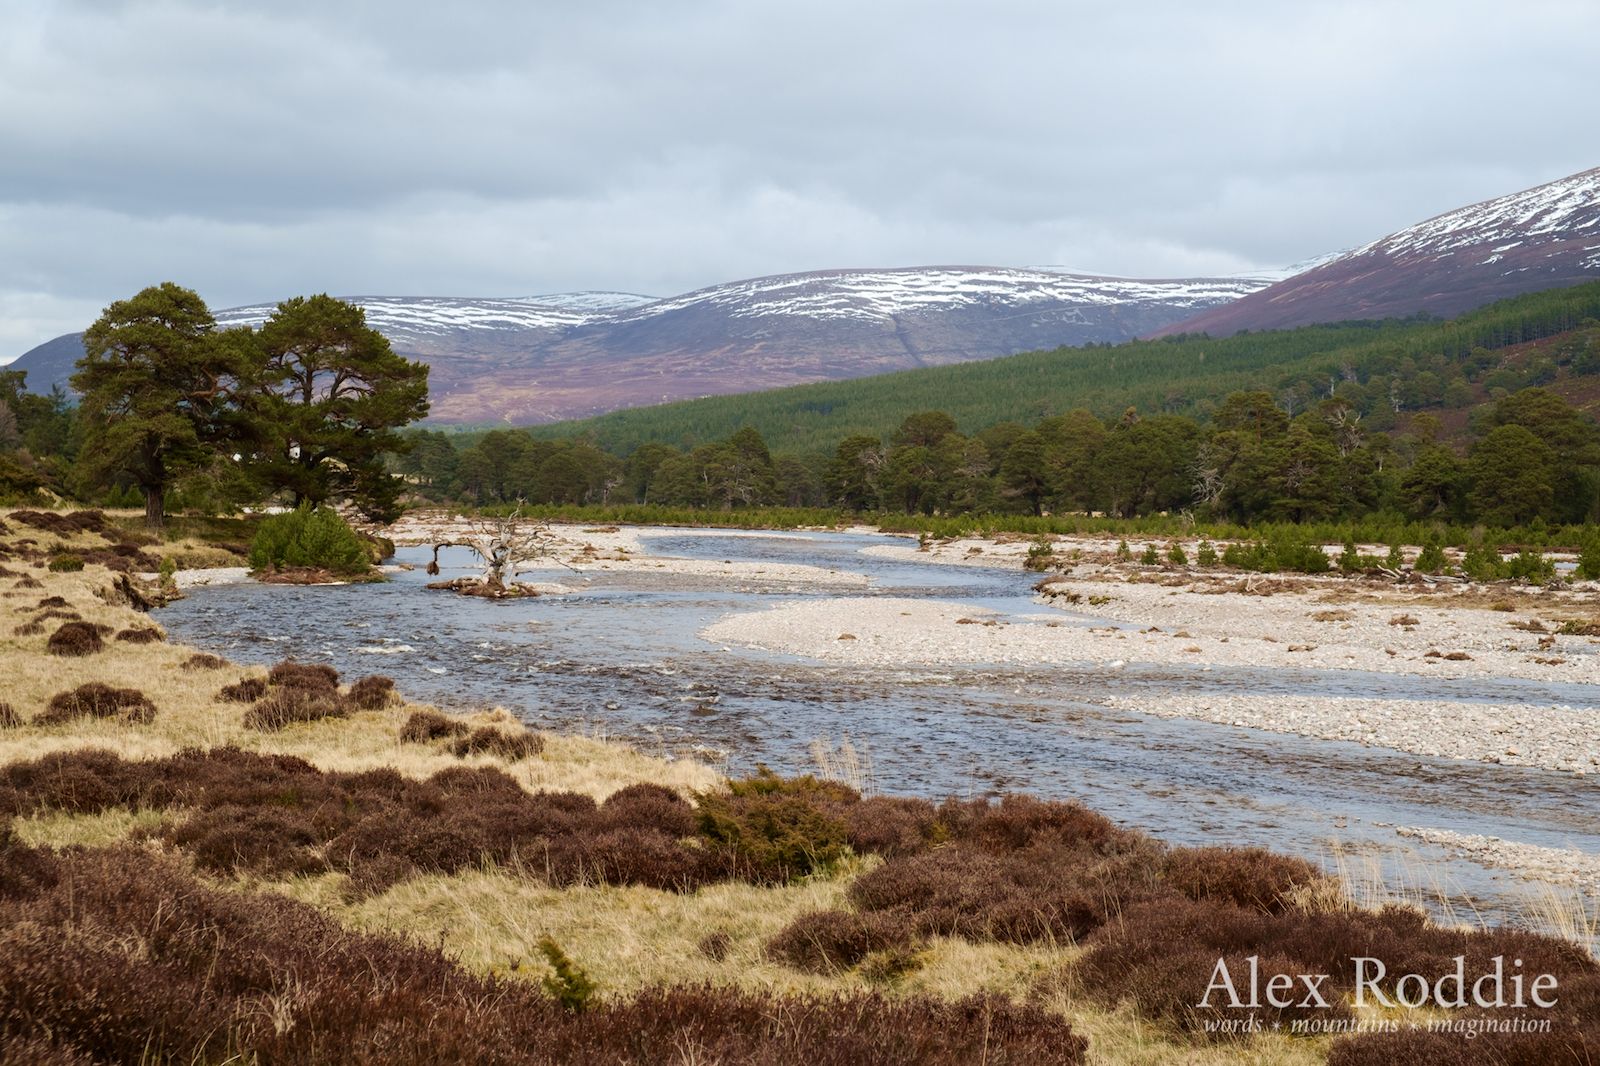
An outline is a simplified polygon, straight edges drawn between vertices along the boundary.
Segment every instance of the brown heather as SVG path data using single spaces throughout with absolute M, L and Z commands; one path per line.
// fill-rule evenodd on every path
M 1556 974 L 1563 995 L 1552 1017 L 1557 1026 L 1580 1034 L 1591 1050 L 1600 1050 L 1599 1013 L 1585 1017 L 1584 1004 L 1600 993 L 1600 964 L 1574 944 L 1519 931 L 1445 929 L 1428 924 L 1421 912 L 1392 906 L 1376 912 L 1354 910 L 1314 913 L 1290 910 L 1273 913 L 1216 901 L 1199 902 L 1169 897 L 1134 905 L 1091 938 L 1090 949 L 1074 968 L 1070 977 L 1105 1002 L 1128 1001 L 1142 1013 L 1203 1039 L 1206 1019 L 1227 1017 L 1230 1009 L 1215 996 L 1211 1012 L 1197 1008 L 1220 958 L 1228 958 L 1233 974 L 1247 971 L 1249 955 L 1259 957 L 1264 980 L 1275 974 L 1329 973 L 1324 993 L 1330 1008 L 1292 1008 L 1269 1014 L 1286 1024 L 1298 1017 L 1330 1019 L 1345 1015 L 1344 996 L 1353 991 L 1351 959 L 1358 955 L 1382 960 L 1391 983 L 1404 973 L 1444 974 L 1452 971 L 1454 956 L 1464 956 L 1467 973 L 1486 972 L 1494 955 L 1524 959 L 1524 972 Z M 1438 1050 L 1463 1042 L 1461 1035 L 1441 1034 Z M 1379 1058 L 1351 1058 L 1350 1062 L 1378 1062 Z M 1352 1042 L 1358 1045 L 1372 1038 L 1364 1036 Z
M 392 935 L 351 932 L 312 908 L 274 895 L 220 891 L 202 885 L 176 863 L 128 846 L 54 854 L 23 847 L 0 829 L 0 1060 L 15 1062 L 261 1061 L 293 1066 L 361 1064 L 628 1064 L 689 1061 L 832 1066 L 869 1062 L 895 1066 L 963 1066 L 976 1062 L 1062 1066 L 1082 1062 L 1086 1044 L 1057 1013 L 991 996 L 950 1001 L 863 993 L 801 998 L 701 986 L 661 988 L 595 1002 L 572 1014 L 532 982 L 472 975 L 439 951 Z
M 277 688 L 269 686 L 269 692 L 245 712 L 243 723 L 246 728 L 266 732 L 278 731 L 292 725 L 344 717 L 349 713 L 345 703 L 334 687 L 297 686 Z
M 494 755 L 511 762 L 541 754 L 544 742 L 538 735 L 526 732 L 507 732 L 491 726 L 485 726 L 474 729 L 455 740 L 450 749 L 453 754 L 459 757 L 486 754 Z
M 137 644 L 143 644 L 160 642 L 165 640 L 165 635 L 160 629 L 152 626 L 142 626 L 126 628 L 116 633 L 115 640 L 123 642 Z
M 917 941 L 917 932 L 910 916 L 901 911 L 863 914 L 845 911 L 822 911 L 801 916 L 768 942 L 765 948 L 769 954 L 796 968 L 815 973 L 826 973 L 853 968 L 872 954 L 891 947 L 905 946 Z
M 181 667 L 186 670 L 204 669 L 208 670 L 221 669 L 229 665 L 225 659 L 210 653 L 194 653 L 182 661 Z
M 218 692 L 218 699 L 228 702 L 252 703 L 266 695 L 267 685 L 265 679 L 250 677 L 225 686 Z
M 428 743 L 436 740 L 463 736 L 469 732 L 468 724 L 432 710 L 419 710 L 411 713 L 401 728 L 400 739 L 408 743 Z
M 273 686 L 316 692 L 335 691 L 338 685 L 338 673 L 334 668 L 325 664 L 308 664 L 287 660 L 270 667 L 267 680 Z
M 10 518 L 14 521 L 33 528 L 63 536 L 69 536 L 76 533 L 99 533 L 105 531 L 107 524 L 106 517 L 101 510 L 86 510 L 61 513 L 21 510 L 10 513 Z
M 97 682 L 91 682 L 53 696 L 43 713 L 34 718 L 37 725 L 59 725 L 83 718 L 116 719 L 127 723 L 142 724 L 153 721 L 157 710 L 149 698 L 136 689 L 116 688 Z
M 1321 879 L 1321 871 L 1304 860 L 1256 848 L 1237 849 L 1219 848 L 1176 848 L 1167 854 L 1163 867 L 1165 882 L 1191 900 L 1224 902 L 1270 912 L 1282 912 L 1294 889 Z
M 400 703 L 401 698 L 392 679 L 381 675 L 371 675 L 360 679 L 350 686 L 347 697 L 351 704 L 360 709 L 367 710 L 378 710 Z
M 79 657 L 91 655 L 103 651 L 104 645 L 99 626 L 81 621 L 68 621 L 61 625 L 50 637 L 47 643 L 47 649 L 51 654 L 68 657 Z

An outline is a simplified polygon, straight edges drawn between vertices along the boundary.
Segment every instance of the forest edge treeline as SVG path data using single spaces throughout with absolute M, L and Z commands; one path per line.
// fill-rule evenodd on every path
M 1415 320 L 1348 324 L 1229 338 L 1189 338 L 1020 357 L 927 372 L 991 375 L 1047 357 L 1071 364 L 1064 373 L 1128 374 L 1122 399 L 1137 394 L 1154 353 L 1174 382 L 1208 362 L 1207 390 L 1231 381 L 1239 365 L 1268 358 L 1276 376 L 1256 374 L 1256 387 L 1209 398 L 1204 390 L 1106 416 L 1081 406 L 1028 421 L 1001 417 L 965 430 L 952 410 L 915 410 L 884 434 L 851 433 L 818 449 L 775 451 L 755 426 L 743 425 L 721 439 L 681 446 L 650 440 L 608 451 L 593 431 L 550 440 L 547 430 L 504 429 L 471 436 L 400 427 L 426 412 L 426 366 L 397 357 L 354 307 L 324 296 L 286 301 L 262 328 L 218 330 L 196 295 L 169 283 L 112 306 L 86 335 L 90 348 L 77 379 L 86 401 L 74 410 L 63 395 L 27 396 L 19 372 L 0 372 L 0 495 L 18 498 L 45 486 L 87 502 L 129 505 L 159 482 L 168 505 L 215 511 L 268 499 L 296 502 L 344 498 L 377 519 L 397 513 L 402 501 L 615 514 L 634 508 L 693 521 L 795 524 L 774 507 L 814 517 L 876 514 L 887 527 L 953 531 L 996 526 L 1030 532 L 1071 532 L 1107 525 L 1169 534 L 1204 527 L 1222 536 L 1275 526 L 1338 528 L 1366 540 L 1482 542 L 1488 529 L 1517 544 L 1582 543 L 1600 511 L 1600 426 L 1556 392 L 1600 372 L 1600 283 L 1519 297 L 1445 323 Z M 153 435 L 164 444 L 162 480 L 144 468 L 140 445 Z M 756 410 L 792 390 L 719 400 Z M 169 350 L 149 356 L 152 322 L 168 333 Z M 950 406 L 969 414 L 985 397 L 966 390 Z M 904 373 L 828 387 L 871 390 Z M 145 406 L 118 411 L 134 395 Z

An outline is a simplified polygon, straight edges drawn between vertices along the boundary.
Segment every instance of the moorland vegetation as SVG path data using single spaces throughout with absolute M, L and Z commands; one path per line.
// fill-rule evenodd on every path
M 1585 1062 L 1600 1054 L 1600 965 L 1579 945 L 1518 930 L 1443 927 L 1410 906 L 1362 907 L 1307 861 L 1258 849 L 1171 847 L 1074 804 L 1017 795 L 935 801 L 864 793 L 842 781 L 764 774 L 728 781 L 695 764 L 664 762 L 591 740 L 530 732 L 501 711 L 461 716 L 412 704 L 382 675 L 348 681 L 327 664 L 289 661 L 250 669 L 171 643 L 143 611 L 115 525 L 92 513 L 11 512 L 0 518 L 0 638 L 10 678 L 0 716 L 0 1061 L 82 1064 L 132 1061 L 417 1062 L 1209 1062 Z M 1350 955 L 1380 959 L 1391 976 L 1446 967 L 1458 955 L 1475 971 L 1502 955 L 1561 982 L 1548 1032 L 1461 1034 L 1502 1015 L 1477 1006 L 1444 1012 L 1457 1029 L 1295 1035 L 1294 1021 L 1439 1017 L 1435 1009 L 1370 1012 L 1351 998 Z M 1199 1004 L 1220 958 L 1242 973 L 1254 955 L 1268 976 L 1329 972 L 1328 1006 L 1266 1009 L 1260 1034 L 1215 1026 L 1232 1008 Z M 46 561 L 67 548 L 84 557 L 80 570 L 52 571 Z

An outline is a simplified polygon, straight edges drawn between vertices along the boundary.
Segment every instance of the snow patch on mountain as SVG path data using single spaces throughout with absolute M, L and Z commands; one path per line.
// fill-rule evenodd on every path
M 1451 211 L 1374 241 L 1350 254 L 1356 256 L 1375 252 L 1397 257 L 1438 257 L 1462 248 L 1489 245 L 1495 258 L 1533 238 L 1567 239 L 1576 234 L 1600 233 L 1600 167 L 1546 184 Z M 1597 258 L 1590 258 L 1584 265 L 1594 265 Z M 1549 254 L 1559 254 L 1554 246 Z
M 950 267 L 820 272 L 770 276 L 716 286 L 665 299 L 615 292 L 583 292 L 500 299 L 354 296 L 345 298 L 366 310 L 368 324 L 394 341 L 416 340 L 468 331 L 562 331 L 588 325 L 635 323 L 695 308 L 709 308 L 732 318 L 798 317 L 819 321 L 890 322 L 900 316 L 974 308 L 1016 308 L 1021 313 L 1056 314 L 1064 321 L 1076 321 L 1074 307 L 1150 304 L 1197 309 L 1236 299 L 1266 286 L 1270 279 L 1259 277 L 1209 279 L 1143 280 L 1073 274 L 1047 269 L 979 268 Z M 256 304 L 215 313 L 221 326 L 259 325 L 271 315 L 276 305 Z
M 634 321 L 700 306 L 718 308 L 733 318 L 798 317 L 820 320 L 890 321 L 899 316 L 973 308 L 1015 307 L 1025 311 L 1032 305 L 1053 304 L 1045 313 L 1069 310 L 1059 305 L 1102 306 L 1132 303 L 1157 303 L 1178 307 L 1203 307 L 1237 298 L 1266 286 L 1266 279 L 1196 279 L 1147 281 L 1069 274 L 1039 269 L 949 267 L 825 272 L 771 276 L 703 289 L 627 311 L 618 318 Z
M 365 309 L 368 325 L 395 341 L 441 336 L 471 330 L 512 331 L 535 330 L 562 330 L 609 318 L 617 312 L 651 303 L 654 298 L 625 293 L 599 292 L 582 292 L 518 298 L 484 299 L 432 297 L 393 297 L 357 296 L 345 298 Z M 220 326 L 259 325 L 273 314 L 276 304 L 256 304 L 217 312 L 215 318 Z

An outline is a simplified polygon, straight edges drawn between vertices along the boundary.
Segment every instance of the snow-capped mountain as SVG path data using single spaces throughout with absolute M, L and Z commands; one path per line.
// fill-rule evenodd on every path
M 431 364 L 432 420 L 448 422 L 543 422 L 688 397 L 744 392 L 803 382 L 849 378 L 927 365 L 993 358 L 1025 350 L 1125 340 L 1262 288 L 1270 279 L 1244 278 L 1138 281 L 1036 269 L 933 267 L 800 273 L 744 280 L 664 299 L 606 292 L 505 299 L 351 297 L 397 350 Z M 82 349 L 76 334 L 37 347 L 17 362 L 34 389 L 65 381 Z M 255 325 L 270 315 L 274 305 L 262 304 L 217 312 L 222 325 Z
M 368 324 L 397 344 L 426 337 L 437 337 L 467 330 L 517 331 L 566 329 L 608 317 L 617 312 L 653 303 L 653 297 L 611 292 L 582 292 L 507 299 L 472 299 L 425 297 L 403 298 L 360 296 L 346 298 L 364 308 Z M 215 318 L 221 326 L 258 325 L 272 315 L 276 304 L 258 304 L 218 311 Z
M 1600 279 L 1600 167 L 1536 187 L 1448 212 L 1350 251 L 1253 294 L 1157 331 L 1157 335 L 1203 331 L 1220 337 L 1246 329 L 1284 328 L 1318 322 L 1403 316 L 1423 312 L 1447 317 L 1516 294 Z

